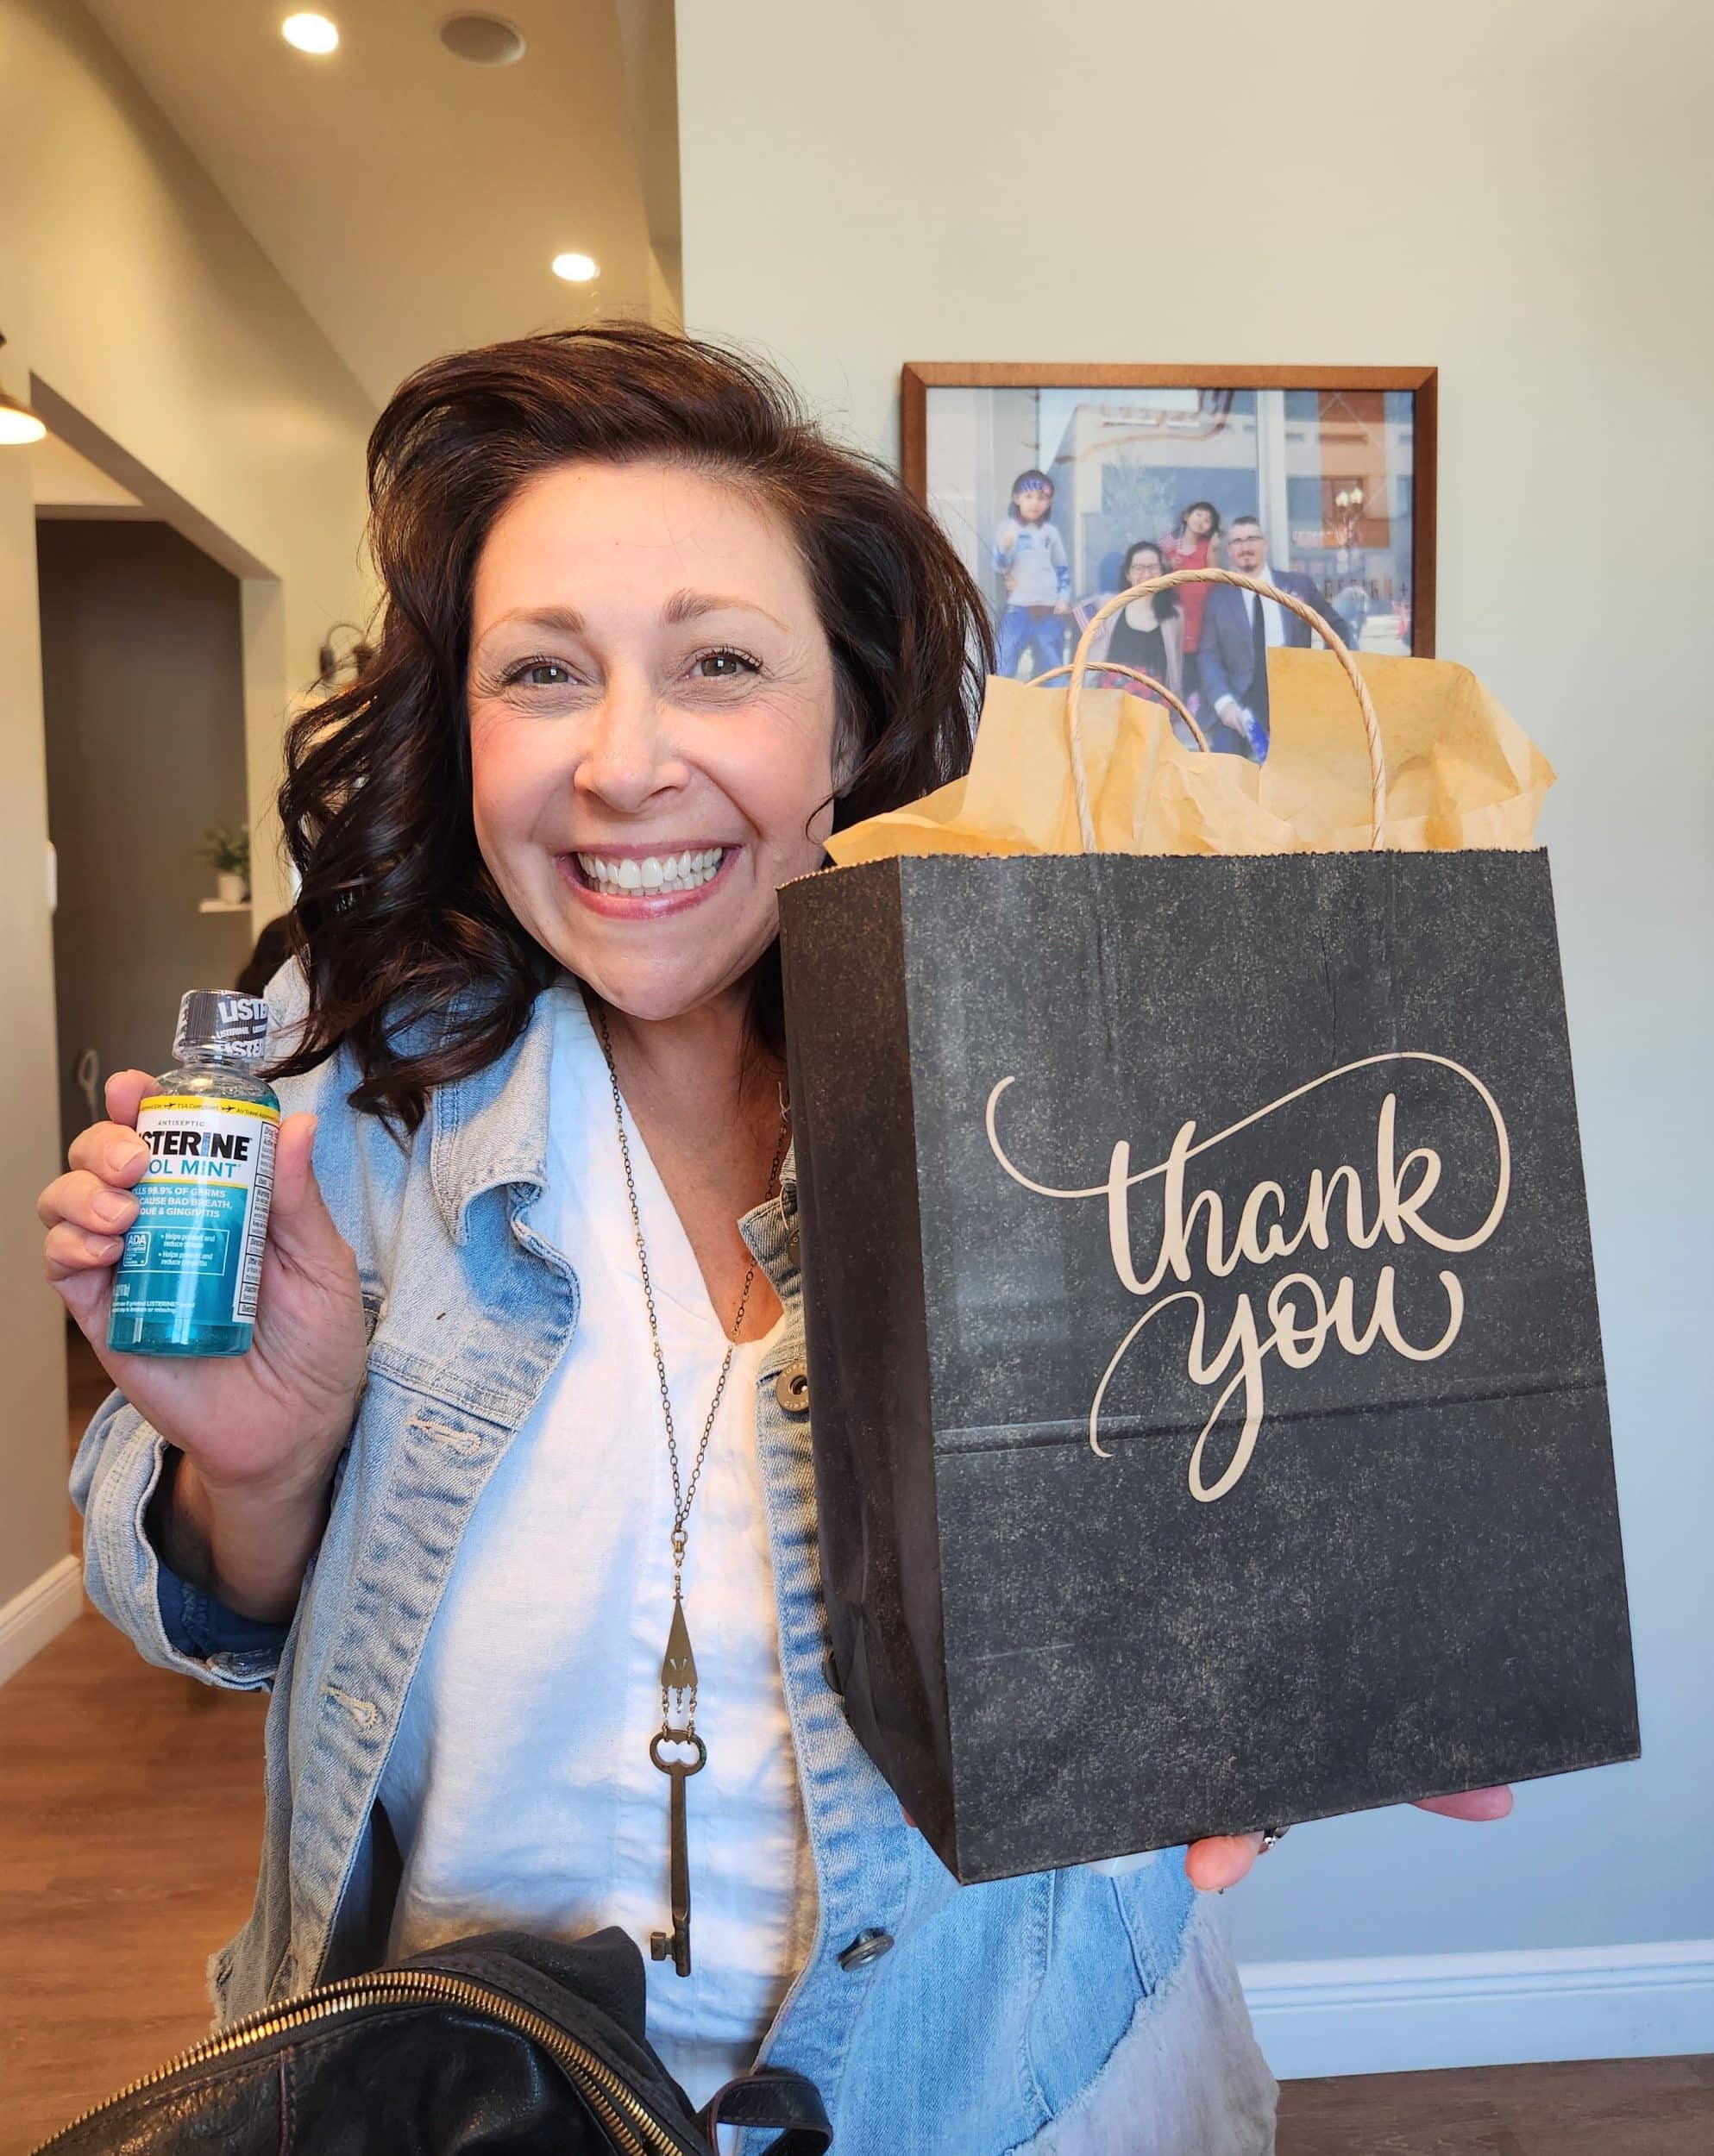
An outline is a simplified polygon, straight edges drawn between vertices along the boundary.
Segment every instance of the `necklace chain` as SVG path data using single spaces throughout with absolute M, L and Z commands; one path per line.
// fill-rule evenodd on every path
M 758 1264 L 751 1253 L 719 1375 L 687 1482 L 683 1481 L 666 1369 L 626 1127 L 624 1101 L 617 1075 L 606 1010 L 598 1007 L 596 1026 L 608 1070 L 625 1179 L 657 1377 L 674 1495 L 672 1530 L 673 1595 L 675 1612 L 682 1603 L 682 1572 L 687 1545 L 688 1521 L 741 1332 Z M 765 1196 L 771 1196 L 782 1169 L 789 1130 L 790 1106 L 782 1098 L 780 1129 L 770 1167 Z M 686 1690 L 685 1722 L 674 1734 L 687 1739 L 694 1737 L 697 1689 L 694 1680 Z M 662 1683 L 662 1734 L 671 1723 L 668 1686 Z

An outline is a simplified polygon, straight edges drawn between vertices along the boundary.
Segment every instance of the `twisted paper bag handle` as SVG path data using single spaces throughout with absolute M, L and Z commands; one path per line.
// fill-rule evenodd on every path
M 1191 583 L 1224 583 L 1250 591 L 1290 611 L 1320 635 L 1340 662 L 1357 699 L 1365 729 L 1372 777 L 1372 850 L 1383 850 L 1384 844 L 1385 764 L 1378 724 L 1369 690 L 1347 647 L 1319 613 L 1306 602 L 1265 581 L 1217 567 L 1176 571 L 1114 594 L 1096 612 L 1083 633 L 1070 664 L 1068 693 L 1068 736 L 1082 845 L 1084 853 L 1096 851 L 1096 832 L 1082 749 L 1081 698 L 1087 674 L 1114 670 L 1089 659 L 1089 648 L 1096 631 L 1105 622 L 1137 599 Z
M 1122 676 L 1142 685 L 1165 702 L 1182 718 L 1190 731 L 1198 750 L 1209 754 L 1207 737 L 1192 712 L 1163 682 L 1142 670 L 1121 662 L 1102 661 L 1091 665 L 1090 672 Z M 1039 687 L 1070 675 L 1072 668 L 1068 663 L 1030 677 L 1029 686 Z

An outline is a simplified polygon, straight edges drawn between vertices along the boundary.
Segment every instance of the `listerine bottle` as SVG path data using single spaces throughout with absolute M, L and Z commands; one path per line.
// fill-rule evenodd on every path
M 254 1073 L 267 1054 L 267 1010 L 265 1000 L 223 991 L 192 991 L 183 997 L 173 1047 L 174 1064 L 141 1103 L 136 1126 L 152 1156 L 135 1192 L 141 1205 L 115 1273 L 109 1348 L 129 1352 L 194 1357 L 242 1354 L 251 1344 L 271 1194 L 279 1106 L 275 1092 Z

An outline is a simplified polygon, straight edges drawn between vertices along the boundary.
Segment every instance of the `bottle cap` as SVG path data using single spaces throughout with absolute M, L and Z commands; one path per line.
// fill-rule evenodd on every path
M 186 993 L 182 999 L 173 1045 L 175 1059 L 202 1052 L 258 1064 L 266 1060 L 268 1018 L 267 999 L 224 991 L 198 990 Z

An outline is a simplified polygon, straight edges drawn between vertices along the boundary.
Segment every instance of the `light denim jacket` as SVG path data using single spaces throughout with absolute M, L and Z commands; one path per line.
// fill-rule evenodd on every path
M 278 1087 L 284 1109 L 318 1112 L 315 1165 L 333 1216 L 355 1252 L 372 1332 L 367 1381 L 325 1532 L 289 1631 L 247 1623 L 164 1571 L 142 1528 L 165 1444 L 116 1393 L 91 1423 L 74 1465 L 91 1598 L 154 1662 L 232 1689 L 273 1689 L 267 1727 L 265 1845 L 252 1919 L 210 1964 L 211 1992 L 222 2021 L 383 1959 L 399 1862 L 376 1793 L 404 1699 L 466 1522 L 500 1452 L 529 1412 L 578 1322 L 578 1284 L 569 1263 L 531 1225 L 545 1170 L 553 994 L 543 994 L 514 1047 L 480 1075 L 439 1087 L 415 1137 L 403 1144 L 345 1101 L 357 1073 L 345 1054 Z M 958 1889 L 850 1733 L 826 1663 L 803 1351 L 794 1175 L 788 1157 L 781 1197 L 746 1216 L 742 1230 L 782 1300 L 786 1319 L 758 1374 L 757 1438 L 775 1582 L 782 1667 L 819 1896 L 814 1948 L 769 2035 L 763 2056 L 809 2074 L 825 2094 L 843 2156 L 920 2149 L 989 2156 L 1020 2148 L 1083 2156 L 1246 2156 L 1271 2147 L 1272 2084 L 1251 2040 L 1222 1938 L 1209 1926 L 1175 1855 L 1124 1869 L 1061 1871 Z M 295 973 L 273 984 L 273 1053 L 304 1007 Z

